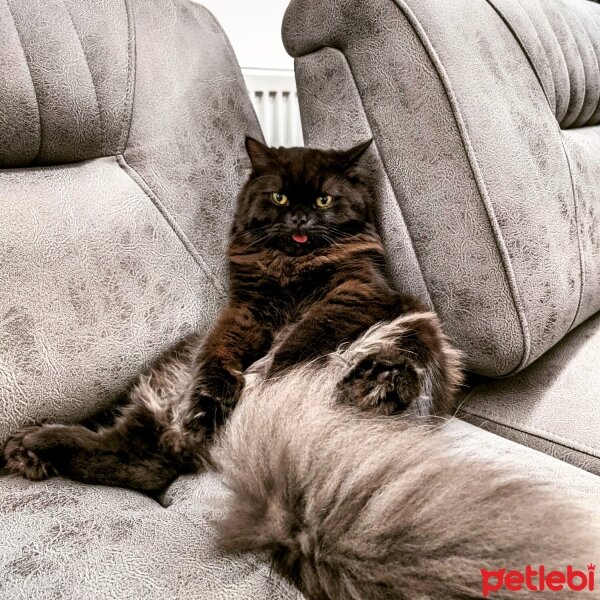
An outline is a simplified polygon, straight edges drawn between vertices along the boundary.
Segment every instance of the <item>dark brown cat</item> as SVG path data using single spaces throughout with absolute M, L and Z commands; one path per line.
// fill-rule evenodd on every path
M 374 226 L 374 209 L 366 174 L 359 163 L 370 141 L 346 151 L 324 151 L 302 148 L 272 149 L 248 137 L 246 145 L 253 172 L 240 192 L 228 253 L 230 271 L 229 302 L 205 340 L 193 335 L 140 378 L 130 393 L 127 404 L 110 427 L 95 430 L 82 426 L 45 425 L 22 430 L 13 436 L 4 451 L 8 469 L 34 480 L 56 474 L 81 481 L 127 487 L 152 493 L 161 490 L 179 474 L 200 468 L 208 458 L 207 443 L 234 409 L 244 384 L 244 370 L 272 350 L 272 359 L 267 377 L 280 374 L 291 366 L 327 355 L 342 343 L 352 341 L 374 324 L 408 313 L 423 313 L 403 335 L 401 348 L 383 362 L 365 356 L 339 384 L 341 400 L 387 414 L 407 410 L 423 415 L 448 412 L 460 376 L 454 362 L 448 360 L 447 346 L 434 315 L 425 311 L 418 301 L 394 291 L 385 274 L 383 246 Z

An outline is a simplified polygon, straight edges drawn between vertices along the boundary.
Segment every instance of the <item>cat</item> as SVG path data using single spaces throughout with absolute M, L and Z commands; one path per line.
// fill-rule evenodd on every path
M 224 551 L 265 550 L 271 552 L 277 569 L 296 583 L 309 600 L 455 599 L 481 597 L 481 568 L 497 569 L 539 562 L 561 567 L 597 556 L 597 540 L 586 514 L 530 482 L 456 452 L 457 443 L 430 424 L 434 416 L 448 414 L 461 379 L 460 358 L 444 334 L 437 316 L 412 298 L 395 292 L 385 272 L 383 247 L 374 225 L 374 205 L 363 160 L 369 141 L 346 151 L 269 148 L 250 138 L 245 142 L 253 171 L 239 193 L 228 253 L 230 274 L 229 301 L 208 335 L 192 334 L 139 377 L 113 423 L 93 430 L 83 425 L 44 425 L 22 429 L 9 440 L 4 453 L 9 470 L 35 480 L 58 475 L 85 482 L 128 487 L 156 496 L 180 474 L 211 467 L 222 472 L 233 494 L 219 532 Z
M 386 274 L 384 249 L 375 225 L 374 201 L 364 157 L 371 140 L 344 151 L 297 148 L 270 148 L 253 138 L 245 139 L 252 170 L 239 193 L 228 249 L 229 273 L 228 303 L 207 335 L 192 334 L 141 376 L 129 393 L 125 404 L 110 427 L 93 428 L 81 425 L 46 424 L 18 430 L 8 442 L 3 454 L 9 471 L 37 480 L 56 475 L 84 482 L 126 487 L 156 495 L 179 475 L 205 468 L 210 462 L 210 444 L 235 407 L 244 385 L 244 371 L 273 348 L 267 378 L 277 377 L 296 364 L 319 360 L 342 344 L 351 342 L 376 323 L 407 314 L 418 315 L 402 336 L 402 349 L 392 362 L 374 364 L 366 357 L 345 379 L 346 401 L 385 414 L 405 411 L 422 416 L 448 413 L 462 376 L 435 315 L 414 298 L 396 292 Z
M 352 344 L 329 355 L 324 361 L 301 364 L 279 379 L 267 379 L 270 355 L 249 368 L 239 405 L 212 451 L 212 459 L 232 492 L 219 526 L 219 547 L 228 552 L 259 551 L 270 554 L 276 570 L 294 582 L 309 600 L 462 600 L 486 597 L 509 600 L 515 596 L 515 579 L 502 581 L 502 576 L 512 570 L 524 572 L 529 564 L 536 573 L 543 564 L 547 574 L 556 568 L 564 574 L 569 565 L 589 578 L 588 566 L 600 557 L 600 530 L 598 518 L 547 485 L 529 480 L 527 473 L 516 474 L 508 467 L 479 459 L 443 426 L 409 418 L 403 413 L 388 417 L 347 400 L 347 381 L 366 360 L 372 365 L 396 364 L 403 355 L 405 334 L 419 328 L 426 314 L 409 314 L 377 324 Z M 365 379 L 363 393 L 374 398 L 380 397 L 377 379 Z M 560 599 L 589 597 L 567 588 L 550 593 Z M 537 598 L 541 592 L 526 588 L 524 581 L 518 598 Z M 447 358 L 458 366 L 458 356 L 447 346 Z

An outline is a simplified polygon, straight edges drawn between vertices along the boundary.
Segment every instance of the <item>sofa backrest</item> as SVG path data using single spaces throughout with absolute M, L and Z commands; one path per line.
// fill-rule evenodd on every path
M 469 369 L 487 376 L 505 376 L 524 368 L 600 307 L 600 5 L 584 0 L 343 0 L 328 3 L 318 0 L 292 0 L 283 23 L 284 43 L 296 60 L 296 72 L 306 144 L 318 146 L 349 145 L 374 136 L 373 165 L 379 175 L 377 193 L 380 201 L 382 232 L 390 253 L 392 271 L 401 289 L 419 294 L 440 313 L 452 338 L 464 352 Z
M 226 295 L 225 246 L 236 193 L 245 173 L 244 135 L 261 136 L 234 54 L 219 25 L 202 6 L 183 0 L 11 0 L 0 5 L 0 443 L 12 430 L 30 421 L 78 420 L 108 405 L 144 365 L 185 333 L 208 326 Z

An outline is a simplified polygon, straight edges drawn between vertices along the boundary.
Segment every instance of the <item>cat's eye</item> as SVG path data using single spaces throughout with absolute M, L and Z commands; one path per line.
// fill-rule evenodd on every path
M 271 194 L 271 199 L 273 203 L 279 206 L 284 206 L 288 204 L 288 199 L 286 195 L 279 193 L 275 193 L 275 192 Z
M 317 207 L 322 209 L 327 208 L 331 205 L 333 201 L 333 197 L 329 195 L 325 195 L 318 197 L 315 202 Z

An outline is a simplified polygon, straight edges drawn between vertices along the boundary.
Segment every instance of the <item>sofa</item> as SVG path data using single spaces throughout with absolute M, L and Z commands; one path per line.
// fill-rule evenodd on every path
M 335 1 L 293 0 L 286 15 L 283 40 L 295 58 L 305 139 L 309 145 L 345 147 L 373 135 L 372 162 L 382 230 L 396 284 L 437 308 L 471 372 L 456 415 L 444 426 L 456 436 L 459 451 L 501 461 L 527 476 L 556 484 L 560 492 L 600 513 L 598 396 L 600 391 L 599 267 L 600 155 L 599 111 L 590 109 L 600 93 L 600 7 L 584 0 L 493 0 Z M 248 169 L 243 137 L 262 137 L 232 49 L 215 19 L 200 5 L 181 0 L 11 0 L 0 5 L 0 445 L 18 428 L 38 421 L 77 422 L 113 405 L 143 367 L 190 330 L 206 331 L 226 297 L 224 250 L 236 192 Z M 85 485 L 57 478 L 35 483 L 4 473 L 0 477 L 0 599 L 300 599 L 297 589 L 273 573 L 267 557 L 253 554 L 224 556 L 214 546 L 214 526 L 228 493 L 217 473 L 200 473 L 179 478 L 157 499 L 124 489 Z

